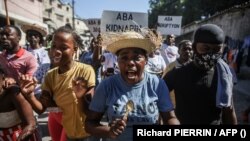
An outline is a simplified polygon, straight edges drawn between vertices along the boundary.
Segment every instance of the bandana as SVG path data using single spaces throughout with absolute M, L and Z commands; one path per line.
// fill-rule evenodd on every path
M 211 53 L 201 54 L 195 53 L 194 56 L 194 60 L 198 66 L 200 68 L 204 70 L 209 70 L 214 67 L 217 63 L 219 58 L 221 58 L 222 54 L 220 53 Z

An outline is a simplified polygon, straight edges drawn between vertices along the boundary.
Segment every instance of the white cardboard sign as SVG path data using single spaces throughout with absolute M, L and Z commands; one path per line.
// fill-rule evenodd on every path
M 85 23 L 94 37 L 98 37 L 97 36 L 100 32 L 101 19 L 95 18 L 91 18 L 93 19 L 87 19 L 86 18 Z
M 179 35 L 181 34 L 181 28 L 182 16 L 158 16 L 158 20 L 157 31 L 161 33 L 162 35 L 166 35 L 170 34 Z
M 131 31 L 135 31 L 137 32 L 142 28 L 148 27 L 148 14 L 146 13 L 133 12 L 117 11 L 109 11 L 105 10 L 102 14 L 101 25 L 101 33 L 108 32 L 120 32 Z

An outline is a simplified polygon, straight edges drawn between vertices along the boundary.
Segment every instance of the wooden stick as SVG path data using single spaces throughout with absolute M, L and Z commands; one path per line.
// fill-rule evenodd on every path
M 4 0 L 5 7 L 6 15 L 6 24 L 9 25 L 10 25 L 10 19 L 9 18 L 7 4 L 7 0 Z

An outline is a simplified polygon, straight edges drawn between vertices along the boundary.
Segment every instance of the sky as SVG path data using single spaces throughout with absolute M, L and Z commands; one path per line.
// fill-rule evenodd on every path
M 149 8 L 149 0 L 75 0 L 75 14 L 84 19 L 93 18 L 101 18 L 103 9 L 104 10 L 121 11 L 140 12 L 147 13 Z M 65 0 L 63 1 L 71 2 L 71 0 Z

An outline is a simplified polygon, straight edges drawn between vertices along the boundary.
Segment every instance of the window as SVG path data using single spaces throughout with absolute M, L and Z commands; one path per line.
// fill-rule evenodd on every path
M 63 16 L 61 15 L 56 15 L 57 19 L 57 20 L 62 21 L 63 21 Z
M 62 5 L 60 4 L 59 4 L 56 6 L 60 9 L 62 9 Z
M 49 1 L 50 3 L 51 6 L 54 0 L 51 0 Z

